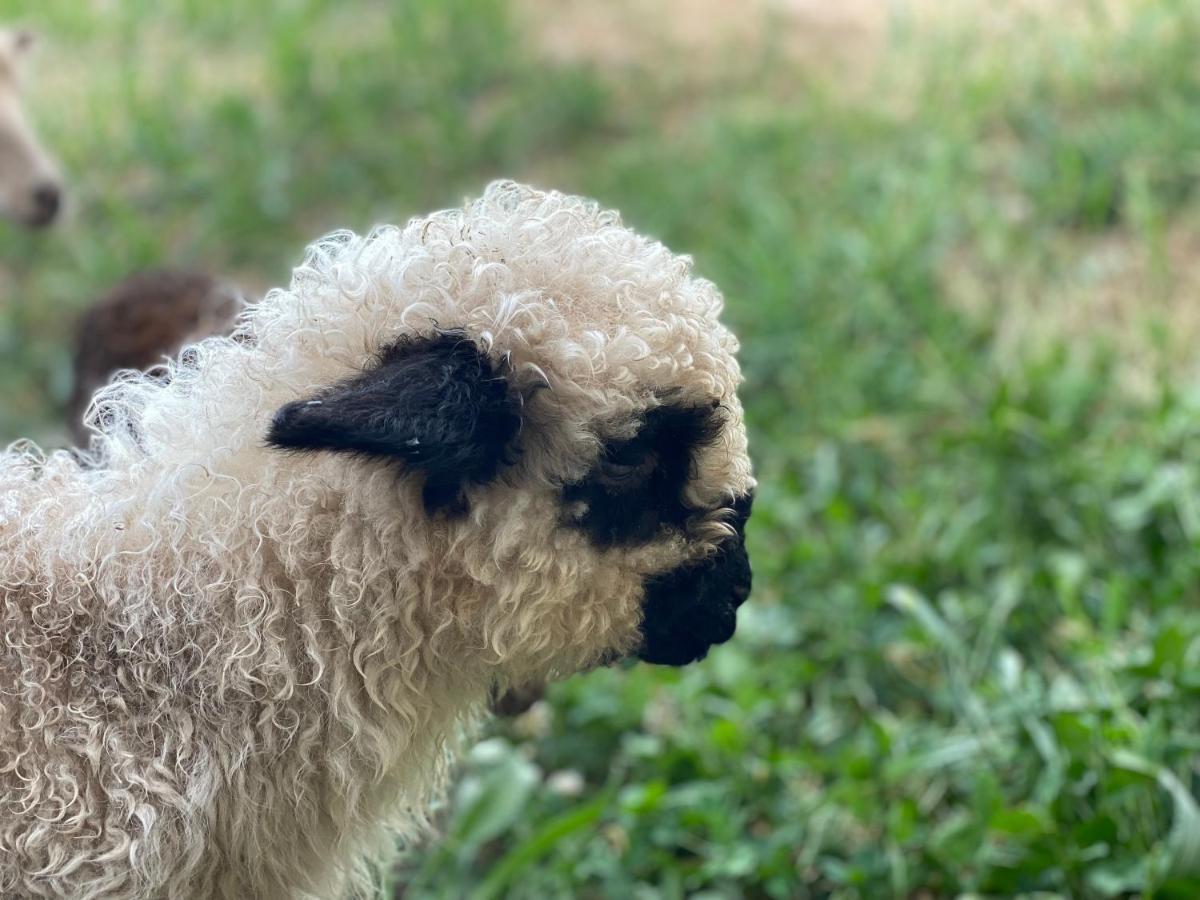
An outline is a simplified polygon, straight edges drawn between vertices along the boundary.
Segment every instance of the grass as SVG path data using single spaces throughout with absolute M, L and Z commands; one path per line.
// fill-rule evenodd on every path
M 742 80 L 701 107 L 605 73 L 540 60 L 500 0 L 385 3 L 302 0 L 272 7 L 184 0 L 88 5 L 9 0 L 11 14 L 42 25 L 50 40 L 39 90 L 38 121 L 73 175 L 77 214 L 60 233 L 36 236 L 0 229 L 0 269 L 13 289 L 0 318 L 0 432 L 51 434 L 64 390 L 64 316 L 126 270 L 155 262 L 194 263 L 271 284 L 313 234 L 452 203 L 497 173 L 539 179 L 595 195 L 696 261 L 728 294 L 728 317 L 742 335 L 748 414 L 761 488 L 749 534 L 757 587 L 735 640 L 685 672 L 639 667 L 598 672 L 554 686 L 547 707 L 495 728 L 464 766 L 439 844 L 409 856 L 395 878 L 407 897 L 770 898 L 1104 897 L 1191 898 L 1200 892 L 1200 392 L 1171 365 L 1188 336 L 1146 319 L 1162 350 L 1149 393 L 1126 390 L 1118 348 L 1082 333 L 1050 349 L 998 356 L 1002 302 L 965 313 L 947 264 L 969 257 L 997 299 L 1014 271 L 1035 294 L 1061 282 L 1061 247 L 1118 233 L 1152 253 L 1166 230 L 1197 215 L 1200 16 L 1191 3 L 1148 0 L 1069 28 L 1027 30 L 991 45 L 959 35 L 913 39 L 896 48 L 874 92 L 851 98 L 797 64 L 787 104 Z M 788 83 L 771 56 L 770 84 Z

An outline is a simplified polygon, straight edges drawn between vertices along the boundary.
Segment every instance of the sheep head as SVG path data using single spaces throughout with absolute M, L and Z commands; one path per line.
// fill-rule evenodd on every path
M 736 610 L 751 588 L 743 533 L 754 491 L 737 388 L 736 342 L 718 320 L 722 300 L 712 285 L 689 274 L 689 262 L 622 227 L 615 215 L 581 200 L 500 183 L 464 210 L 440 214 L 395 231 L 317 249 L 299 278 L 303 291 L 328 298 L 319 311 L 351 320 L 321 331 L 345 337 L 335 352 L 351 369 L 333 382 L 314 372 L 312 389 L 277 408 L 266 434 L 274 449 L 308 457 L 340 458 L 353 491 L 361 473 L 382 467 L 395 472 L 394 508 L 384 513 L 409 528 L 440 534 L 437 569 L 452 575 L 459 603 L 472 596 L 476 608 L 455 618 L 466 644 L 479 648 L 510 678 L 546 671 L 570 671 L 631 652 L 652 663 L 693 662 L 734 632 Z

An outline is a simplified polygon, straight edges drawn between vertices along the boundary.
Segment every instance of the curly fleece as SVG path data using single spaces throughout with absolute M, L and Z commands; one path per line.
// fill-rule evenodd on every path
M 576 672 L 635 648 L 646 580 L 712 556 L 731 531 L 728 503 L 754 488 L 739 404 L 735 338 L 717 321 L 723 302 L 713 285 L 690 274 L 690 261 L 623 227 L 617 214 L 584 200 L 503 182 L 466 206 L 360 236 L 338 232 L 311 246 L 287 290 L 277 289 L 247 310 L 234 337 L 205 339 L 173 362 L 168 380 L 130 375 L 98 394 L 89 416 L 97 433 L 89 456 L 14 444 L 0 461 L 0 897 L 255 898 L 370 896 L 401 835 L 410 839 L 424 832 L 456 748 L 496 688 Z M 279 452 L 264 440 L 274 414 L 288 403 L 354 377 L 396 340 L 459 329 L 504 367 L 522 403 L 518 453 L 489 482 L 467 484 L 465 514 L 430 515 L 422 502 L 422 479 L 370 458 Z M 570 523 L 562 490 L 589 471 L 606 439 L 626 439 L 663 396 L 722 405 L 725 427 L 696 455 L 685 498 L 696 513 L 685 532 L 670 529 L 635 547 L 600 547 Z

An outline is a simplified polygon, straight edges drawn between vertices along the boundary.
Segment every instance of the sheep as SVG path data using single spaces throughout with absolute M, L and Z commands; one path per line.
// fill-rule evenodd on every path
M 718 319 L 724 301 L 713 284 L 691 274 L 691 261 L 624 227 L 617 213 L 578 197 L 498 181 L 463 206 L 360 236 L 341 231 L 313 244 L 290 282 L 246 309 L 233 336 L 205 339 L 169 364 L 168 379 L 128 375 L 101 392 L 88 416 L 98 434 L 84 455 L 17 444 L 0 458 L 0 896 L 98 898 L 333 898 L 373 896 L 397 845 L 425 835 L 457 752 L 479 722 L 493 690 L 574 674 L 630 656 L 655 664 L 685 665 L 731 637 L 752 581 L 743 535 L 755 488 L 738 389 L 737 339 Z
M 86 446 L 90 436 L 83 424 L 83 415 L 95 391 L 109 382 L 116 372 L 127 369 L 146 370 L 177 354 L 185 345 L 207 337 L 231 333 L 242 304 L 241 294 L 230 285 L 200 271 L 155 269 L 134 273 L 117 284 L 82 314 L 76 328 L 72 370 L 72 390 L 67 405 L 67 425 L 76 444 Z
M 21 76 L 23 65 L 34 40 L 32 33 L 24 30 L 0 29 L 0 216 L 34 228 L 44 227 L 53 222 L 60 210 L 62 199 L 61 181 L 56 165 L 40 143 L 29 122 L 21 103 Z

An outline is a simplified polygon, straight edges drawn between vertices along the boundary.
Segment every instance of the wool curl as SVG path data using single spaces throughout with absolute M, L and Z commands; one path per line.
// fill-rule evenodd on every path
M 581 671 L 635 647 L 645 579 L 711 553 L 726 532 L 721 505 L 753 488 L 739 401 L 735 338 L 719 322 L 722 300 L 714 285 L 691 274 L 691 261 L 623 227 L 617 214 L 581 199 L 501 181 L 466 206 L 358 236 L 341 231 L 313 244 L 290 282 L 246 309 L 233 336 L 205 339 L 171 362 L 167 379 L 129 373 L 98 393 L 89 412 L 92 448 L 83 454 L 13 444 L 0 460 L 0 896 L 96 898 L 331 898 L 372 896 L 397 843 L 424 835 L 456 752 L 496 688 Z M 493 482 L 467 487 L 467 513 L 433 518 L 422 508 L 420 479 L 369 459 L 279 453 L 263 437 L 278 407 L 355 374 L 398 337 L 459 329 L 505 365 L 523 399 L 520 453 Z M 707 511 L 686 535 L 665 534 L 639 548 L 598 548 L 563 521 L 561 490 L 595 463 L 601 444 L 667 395 L 721 403 L 727 425 L 696 458 L 687 501 Z

